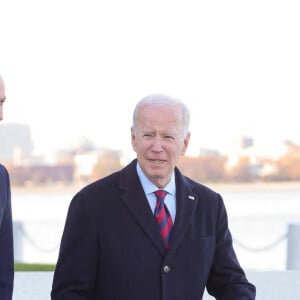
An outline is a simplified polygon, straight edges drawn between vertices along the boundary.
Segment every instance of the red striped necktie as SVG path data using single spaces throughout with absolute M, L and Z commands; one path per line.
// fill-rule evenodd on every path
M 155 205 L 154 215 L 157 222 L 160 228 L 161 235 L 163 239 L 165 244 L 165 248 L 168 249 L 169 245 L 169 240 L 171 229 L 173 225 L 172 219 L 167 208 L 164 203 L 165 195 L 166 197 L 167 192 L 163 190 L 158 190 L 154 192 L 156 196 L 157 200 L 156 207 Z

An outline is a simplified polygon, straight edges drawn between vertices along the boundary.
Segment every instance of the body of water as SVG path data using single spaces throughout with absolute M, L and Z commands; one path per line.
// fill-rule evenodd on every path
M 258 270 L 286 270 L 287 252 L 287 235 L 289 224 L 300 223 L 300 182 L 299 184 L 245 185 L 216 185 L 212 187 L 222 195 L 228 212 L 229 224 L 234 240 L 234 246 L 241 264 L 245 269 Z M 15 255 L 17 261 L 40 263 L 56 263 L 60 241 L 66 217 L 69 204 L 75 191 L 23 191 L 13 190 L 12 189 L 12 198 L 13 215 L 15 230 Z

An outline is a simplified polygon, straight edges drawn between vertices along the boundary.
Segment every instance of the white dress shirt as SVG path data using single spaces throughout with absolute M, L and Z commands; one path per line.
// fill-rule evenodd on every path
M 142 186 L 148 201 L 150 207 L 154 215 L 154 211 L 156 203 L 156 197 L 154 193 L 157 189 L 158 191 L 160 189 L 148 179 L 142 170 L 138 162 L 137 165 L 137 173 Z M 173 223 L 174 223 L 176 215 L 176 193 L 175 176 L 174 171 L 169 182 L 163 189 L 167 192 L 164 202 L 167 207 L 170 214 L 172 218 Z

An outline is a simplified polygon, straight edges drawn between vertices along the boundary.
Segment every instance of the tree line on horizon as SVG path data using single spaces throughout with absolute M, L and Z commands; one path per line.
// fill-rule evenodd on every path
M 263 157 L 257 157 L 254 164 L 249 155 L 240 156 L 233 166 L 228 167 L 229 157 L 214 152 L 206 155 L 200 155 L 196 157 L 186 156 L 181 157 L 178 166 L 183 174 L 199 182 L 243 182 L 266 181 L 300 181 L 300 146 L 291 143 L 287 143 L 287 152 L 281 157 L 274 159 Z M 33 185 L 42 185 L 65 184 L 70 185 L 80 182 L 83 184 L 87 184 L 105 176 L 122 168 L 121 159 L 121 152 L 107 150 L 98 154 L 96 163 L 93 166 L 90 173 L 80 174 L 76 168 L 75 160 L 70 158 L 66 161 L 61 161 L 58 165 L 52 166 L 42 165 L 36 166 L 15 166 L 11 164 L 8 167 L 10 174 L 12 185 L 19 186 L 23 186 L 29 183 Z M 266 165 L 270 171 L 265 173 Z

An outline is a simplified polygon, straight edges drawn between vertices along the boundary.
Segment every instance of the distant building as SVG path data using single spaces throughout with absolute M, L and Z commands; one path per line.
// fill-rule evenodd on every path
M 91 151 L 86 153 L 78 154 L 76 155 L 74 161 L 75 162 L 74 179 L 76 182 L 87 183 L 88 183 L 89 180 L 93 170 L 93 168 L 97 162 L 99 153 L 98 151 Z
M 44 165 L 34 165 L 30 166 L 21 166 L 13 167 L 10 171 L 10 176 L 12 185 L 36 185 L 55 184 L 59 183 L 60 184 L 71 184 L 73 181 L 73 176 L 74 170 L 73 166 L 69 165 L 52 166 Z
M 245 149 L 250 147 L 253 146 L 254 142 L 252 137 L 246 136 L 242 136 L 239 140 L 239 145 L 240 149 Z
M 0 126 L 0 161 L 6 161 L 13 162 L 17 164 L 21 164 L 21 161 L 29 159 L 32 156 L 33 144 L 31 136 L 31 131 L 29 125 L 24 124 L 12 123 L 8 123 Z
M 272 175 L 276 174 L 277 170 L 276 166 L 274 165 L 274 161 L 287 152 L 287 145 L 283 142 L 272 143 L 266 139 L 264 140 L 255 140 L 251 137 L 243 136 L 237 140 L 234 146 L 232 151 L 229 153 L 226 168 L 228 171 L 240 165 L 242 160 L 247 161 L 247 169 L 249 173 L 255 177 L 261 178 Z
M 220 157 L 221 155 L 219 151 L 212 149 L 206 148 L 202 148 L 202 146 L 199 150 L 199 156 L 206 157 Z

